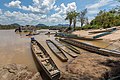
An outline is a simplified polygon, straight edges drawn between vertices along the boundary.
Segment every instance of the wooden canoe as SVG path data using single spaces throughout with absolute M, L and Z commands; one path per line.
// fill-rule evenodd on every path
M 48 46 L 51 50 L 61 61 L 66 62 L 68 59 L 64 53 L 62 51 L 54 42 L 50 40 L 46 40 L 46 42 Z
M 64 45 L 57 41 L 54 41 L 55 44 L 62 50 L 69 55 L 74 58 L 78 56 L 77 54 L 68 48 Z
M 88 32 L 93 34 L 98 33 L 107 32 L 111 32 L 117 29 L 115 28 L 108 28 L 110 29 L 99 30 Z
M 57 33 L 56 32 L 55 37 L 67 38 L 72 39 L 85 40 L 91 40 L 89 41 L 96 40 L 103 40 L 101 39 L 95 39 L 91 37 L 91 38 L 84 37 L 75 35 L 75 34 L 62 33 Z
M 65 46 L 74 52 L 78 54 L 80 54 L 80 51 L 71 45 L 70 44 L 66 44 Z
M 88 51 L 97 53 L 105 56 L 109 56 L 120 57 L 120 51 L 112 50 L 107 49 L 103 48 L 102 48 L 88 44 L 81 42 L 70 39 L 60 39 L 60 41 L 62 41 L 75 46 L 86 50 Z
M 80 51 L 73 46 L 67 43 L 64 43 L 64 47 L 65 46 L 74 52 L 78 54 L 80 54 Z M 54 39 L 60 43 L 61 41 L 60 42 L 59 38 L 56 38 Z
M 60 71 L 56 65 L 47 52 L 40 43 L 39 44 L 36 40 L 32 40 L 31 38 L 31 49 L 33 56 L 34 59 L 37 67 L 40 72 L 41 72 L 41 76 L 43 79 L 44 80 L 58 80 L 60 76 Z

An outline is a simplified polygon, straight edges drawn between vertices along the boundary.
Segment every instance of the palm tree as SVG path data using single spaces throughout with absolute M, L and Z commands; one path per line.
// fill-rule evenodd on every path
M 86 18 L 85 19 L 86 12 L 87 14 L 87 9 L 85 9 L 79 13 L 80 23 L 81 21 L 81 27 L 82 27 L 84 23 Z
M 68 12 L 66 17 L 65 20 L 69 20 L 69 28 L 71 28 L 71 25 L 74 17 L 73 16 L 73 12 Z
M 76 26 L 76 22 L 77 16 L 80 14 L 78 12 L 74 11 L 72 12 L 73 16 L 73 21 L 74 31 Z

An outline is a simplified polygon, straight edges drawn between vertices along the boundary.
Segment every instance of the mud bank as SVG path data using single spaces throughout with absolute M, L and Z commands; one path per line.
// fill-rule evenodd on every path
M 9 65 L 1 66 L 0 69 L 0 80 L 42 80 L 40 78 L 40 74 L 37 72 L 33 72 L 29 70 L 27 66 L 25 66 L 17 64 L 7 64 Z
M 82 54 L 70 63 L 66 65 L 66 72 L 62 72 L 62 75 L 61 80 L 102 80 L 109 79 L 116 76 L 120 75 L 120 70 L 119 72 L 120 66 L 120 58 L 110 57 L 103 56 L 96 54 L 90 53 L 88 54 Z

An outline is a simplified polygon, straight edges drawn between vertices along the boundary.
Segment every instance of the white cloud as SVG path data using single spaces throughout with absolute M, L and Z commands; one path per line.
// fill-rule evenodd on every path
M 64 3 L 63 3 L 59 6 L 55 8 L 56 13 L 60 14 L 64 14 L 64 16 L 67 12 L 76 10 L 77 8 L 76 3 L 74 2 L 70 3 L 68 3 L 66 7 Z
M 12 1 L 6 5 L 10 5 L 8 6 L 10 7 L 13 7 L 13 6 L 10 6 L 12 2 L 13 4 L 14 2 L 14 8 L 15 7 L 19 9 L 25 10 L 28 11 L 32 11 L 28 13 L 22 13 L 18 11 L 19 12 L 15 11 L 12 12 L 8 11 L 4 11 L 2 17 L 0 14 L 0 23 L 9 23 L 7 24 L 15 23 L 24 24 L 22 25 L 30 24 L 34 25 L 39 23 L 52 24 L 50 25 L 61 23 L 65 23 L 68 21 L 65 21 L 66 14 L 68 11 L 72 11 L 77 9 L 76 3 L 75 2 L 69 3 L 66 5 L 63 3 L 58 6 L 59 5 L 55 5 L 55 1 L 57 0 L 33 0 L 33 3 L 32 4 L 27 6 L 23 5 L 22 6 L 20 1 L 19 5 L 17 1 Z M 50 10 L 53 10 L 51 9 L 55 10 L 55 13 L 48 16 L 49 15 L 47 15 Z M 15 3 L 17 3 L 16 7 L 15 5 Z M 35 14 L 38 13 L 40 14 Z
M 99 0 L 97 3 L 88 5 L 86 7 L 88 10 L 88 14 L 94 14 L 98 13 L 100 8 L 110 4 L 114 1 L 112 0 Z
M 6 6 L 11 7 L 16 7 L 20 8 L 21 6 L 20 7 L 21 1 L 17 0 L 16 1 L 12 1 L 8 4 L 5 4 Z
M 23 13 L 15 11 L 11 12 L 10 11 L 6 11 L 4 12 L 2 13 L 4 14 L 0 15 L 0 24 L 5 24 L 18 23 L 24 25 L 29 24 L 34 25 L 40 23 L 45 23 L 46 22 L 45 17 L 46 19 L 46 15 L 37 14 L 29 13 Z
M 55 7 L 54 6 L 56 0 L 33 0 L 33 4 L 32 5 L 24 6 L 26 5 L 21 5 L 21 2 L 18 0 L 14 1 L 9 2 L 11 3 L 5 4 L 7 7 L 15 7 L 20 9 L 29 11 L 37 13 L 46 13 Z
M 59 6 L 55 6 L 55 9 L 56 13 L 52 14 L 49 19 L 50 22 L 53 22 L 57 24 L 58 23 L 66 23 L 68 21 L 65 21 L 66 13 L 69 11 L 73 11 L 77 9 L 76 3 L 74 2 L 70 3 L 68 3 L 65 7 L 65 4 L 63 3 Z
M 67 11 L 72 11 L 77 9 L 76 3 L 74 2 L 67 4 Z

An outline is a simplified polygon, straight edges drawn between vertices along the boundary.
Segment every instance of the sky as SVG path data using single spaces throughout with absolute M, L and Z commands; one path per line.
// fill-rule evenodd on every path
M 21 25 L 36 25 L 40 23 L 41 24 L 51 25 L 64 24 L 68 24 L 69 22 L 70 21 L 65 21 L 66 13 L 70 11 L 74 11 L 75 10 L 79 12 L 87 8 L 88 11 L 86 16 L 88 17 L 89 21 L 90 21 L 95 18 L 95 17 L 99 12 L 101 10 L 105 10 L 107 11 L 111 9 L 117 7 L 115 6 L 120 5 L 117 1 L 113 0 L 2 0 L 0 3 L 0 24 L 10 24 L 17 23 Z M 80 25 L 80 22 L 77 22 L 77 25 Z

